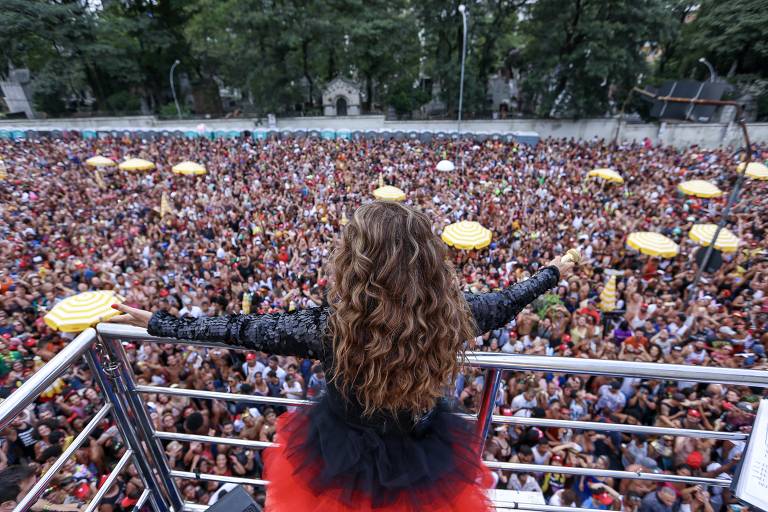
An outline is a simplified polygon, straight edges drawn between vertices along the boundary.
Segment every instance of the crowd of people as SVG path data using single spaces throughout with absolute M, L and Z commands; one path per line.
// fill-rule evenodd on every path
M 73 337 L 47 328 L 42 317 L 64 298 L 88 290 L 113 290 L 132 306 L 194 317 L 246 312 L 259 313 L 289 312 L 322 304 L 329 277 L 325 267 L 336 238 L 356 206 L 372 200 L 372 191 L 384 182 L 406 191 L 407 200 L 432 216 L 436 232 L 458 220 L 477 220 L 494 233 L 490 247 L 475 251 L 450 250 L 466 292 L 479 293 L 506 287 L 531 275 L 552 257 L 578 246 L 584 259 L 572 276 L 526 309 L 506 327 L 466 342 L 469 350 L 759 369 L 767 368 L 768 264 L 765 242 L 766 184 L 748 180 L 732 213 L 730 228 L 742 241 L 738 252 L 722 254 L 723 264 L 693 289 L 695 244 L 686 237 L 692 224 L 717 221 L 726 200 L 684 196 L 675 188 L 681 180 L 709 179 L 728 192 L 735 181 L 734 160 L 729 150 L 679 149 L 640 143 L 617 146 L 600 141 L 543 140 L 536 147 L 499 142 L 273 139 L 141 139 L 126 138 L 0 141 L 0 154 L 8 177 L 0 183 L 0 393 L 6 398 Z M 553 374 L 504 372 L 495 414 L 737 432 L 749 432 L 763 390 L 746 386 Z M 494 424 L 483 451 L 485 460 L 717 477 L 733 474 L 745 442 Z M 317 398 L 325 392 L 325 375 L 317 361 L 191 346 L 125 343 L 125 349 L 139 383 L 286 398 Z M 640 480 L 497 471 L 497 488 L 541 492 L 549 504 L 639 512 L 736 512 L 740 507 L 727 488 Z M 40 473 L 58 457 L 104 402 L 87 365 L 81 364 L 64 375 L 0 434 L 0 469 L 22 483 L 18 465 Z M 276 419 L 286 408 L 158 395 L 143 396 L 156 430 L 272 441 Z M 63 467 L 44 496 L 50 511 L 75 509 L 92 498 L 126 448 L 115 424 L 106 419 Z M 259 479 L 262 468 L 260 450 L 228 445 L 163 441 L 163 447 L 172 469 Z M 650 258 L 626 247 L 626 235 L 633 231 L 659 231 L 681 244 L 680 256 L 669 259 Z M 144 488 L 135 468 L 130 465 L 100 505 L 101 512 L 130 511 Z M 456 383 L 455 396 L 469 411 L 477 409 L 483 386 L 483 372 L 467 366 Z M 83 162 L 97 153 L 118 161 L 137 156 L 157 163 L 150 172 L 88 168 Z M 184 500 L 207 504 L 221 495 L 221 483 L 177 480 Z M 200 161 L 209 171 L 204 177 L 175 175 L 170 166 L 184 160 Z M 601 309 L 600 293 L 611 275 L 617 277 L 618 299 L 612 312 Z M 624 186 L 586 178 L 588 170 L 608 166 L 624 175 Z M 454 172 L 438 172 L 436 162 L 448 158 L 460 163 Z M 4 486 L 0 504 L 16 500 L 20 487 Z M 754 157 L 765 160 L 768 148 L 760 147 Z M 263 502 L 263 487 L 249 489 Z

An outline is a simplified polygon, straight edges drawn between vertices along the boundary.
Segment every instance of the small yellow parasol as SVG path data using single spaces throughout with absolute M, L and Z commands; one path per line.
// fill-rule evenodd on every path
M 378 188 L 373 192 L 374 197 L 379 200 L 394 201 L 403 201 L 407 198 L 405 192 L 398 188 L 393 186 L 386 185 Z
M 188 175 L 203 175 L 207 172 L 205 167 L 195 162 L 188 161 L 184 161 L 172 167 L 172 172 L 177 174 Z
M 98 323 L 120 314 L 118 310 L 112 309 L 111 304 L 124 301 L 122 297 L 110 290 L 84 292 L 67 298 L 55 305 L 52 310 L 44 316 L 44 322 L 53 329 L 65 332 L 80 332 Z
M 149 161 L 143 159 L 137 158 L 133 158 L 125 161 L 119 164 L 119 170 L 142 171 L 151 170 L 155 168 L 155 164 Z
M 746 176 L 752 179 L 759 180 L 768 180 L 768 168 L 766 165 L 759 162 L 750 162 L 746 167 Z M 746 165 L 742 162 L 737 168 L 737 172 L 743 172 Z
M 446 226 L 441 237 L 445 243 L 458 249 L 470 250 L 473 249 L 480 249 L 490 245 L 492 237 L 492 232 L 475 221 L 463 221 Z
M 684 194 L 704 198 L 709 198 L 720 197 L 723 193 L 717 186 L 710 182 L 703 180 L 692 180 L 683 182 L 678 185 L 678 190 Z
M 605 168 L 597 168 L 588 172 L 587 176 L 599 178 L 614 183 L 623 184 L 624 180 L 622 176 L 617 172 L 611 169 Z
M 715 234 L 717 228 L 717 224 L 695 224 L 689 232 L 689 237 L 698 244 L 705 247 L 709 246 Z M 732 232 L 724 227 L 720 232 L 717 240 L 714 245 L 715 249 L 725 252 L 737 252 L 740 241 L 738 237 Z
M 679 252 L 679 246 L 672 240 L 661 234 L 653 232 L 634 232 L 629 235 L 627 241 L 628 246 L 641 252 L 647 255 L 665 258 L 671 258 L 676 256 Z
M 99 155 L 89 158 L 85 161 L 86 165 L 93 167 L 109 167 L 114 166 L 117 164 L 109 158 Z
M 616 309 L 617 299 L 616 275 L 611 275 L 606 285 L 600 295 L 601 300 L 599 306 L 602 311 L 609 312 Z

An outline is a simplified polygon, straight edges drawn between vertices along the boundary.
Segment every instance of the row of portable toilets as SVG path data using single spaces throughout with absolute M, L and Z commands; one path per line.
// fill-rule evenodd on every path
M 323 129 L 321 130 L 258 130 L 248 131 L 242 130 L 200 131 L 192 130 L 187 131 L 177 130 L 154 131 L 90 130 L 77 131 L 69 130 L 0 130 L 0 139 L 11 139 L 15 140 L 51 138 L 56 139 L 82 138 L 87 139 L 112 137 L 113 138 L 126 137 L 147 140 L 172 137 L 197 138 L 202 137 L 211 139 L 234 138 L 249 136 L 255 139 L 293 139 L 310 138 L 331 140 L 335 139 L 356 140 L 366 139 L 370 140 L 379 139 L 414 140 L 428 142 L 434 139 L 455 140 L 459 138 L 459 132 L 369 130 L 359 131 Z M 460 137 L 481 142 L 489 140 L 535 145 L 539 139 L 539 135 L 533 132 L 487 133 L 473 133 L 463 132 Z

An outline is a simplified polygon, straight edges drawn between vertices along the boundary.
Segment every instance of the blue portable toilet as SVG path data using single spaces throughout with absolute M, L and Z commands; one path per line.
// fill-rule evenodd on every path
M 92 139 L 97 137 L 97 135 L 96 131 L 92 130 L 83 130 L 82 135 L 83 139 Z
M 264 140 L 268 138 L 268 136 L 276 134 L 277 132 L 273 130 L 269 131 L 263 130 L 254 130 L 252 133 L 252 138 L 256 140 Z
M 349 130 L 343 129 L 342 130 L 338 130 L 335 134 L 336 138 L 344 139 L 347 140 L 351 139 L 351 133 Z
M 321 130 L 321 138 L 324 139 L 334 139 L 336 134 L 334 130 L 328 128 Z
M 10 139 L 12 135 L 10 131 L 6 130 L 0 130 L 0 139 Z
M 198 138 L 199 135 L 198 132 L 190 130 L 184 132 L 184 136 L 191 139 Z
M 231 130 L 227 132 L 226 136 L 229 138 L 238 138 L 240 135 L 240 131 L 235 130 Z
M 16 130 L 12 131 L 11 135 L 14 140 L 21 140 L 26 138 L 26 132 L 21 130 Z

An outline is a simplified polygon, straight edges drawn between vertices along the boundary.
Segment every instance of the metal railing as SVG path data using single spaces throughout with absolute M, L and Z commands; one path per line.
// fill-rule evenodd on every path
M 309 406 L 309 401 L 137 384 L 122 342 L 147 342 L 238 349 L 223 343 L 168 339 L 149 336 L 145 330 L 117 324 L 99 324 L 97 328 L 84 331 L 0 405 L 0 432 L 4 429 L 69 367 L 85 357 L 106 402 L 74 440 L 15 508 L 13 512 L 26 512 L 42 494 L 56 474 L 105 417 L 112 416 L 127 448 L 84 512 L 93 512 L 116 479 L 129 463 L 134 463 L 145 488 L 133 510 L 137 511 L 147 503 L 154 512 L 200 512 L 206 505 L 183 501 L 177 479 L 237 483 L 264 486 L 269 483 L 261 479 L 223 476 L 170 469 L 160 441 L 199 442 L 262 449 L 272 447 L 274 443 L 234 438 L 157 431 L 153 426 L 141 395 L 160 394 L 192 398 L 280 406 Z M 514 425 L 565 428 L 652 435 L 667 435 L 737 441 L 748 439 L 748 434 L 737 432 L 716 432 L 703 430 L 493 415 L 502 371 L 530 371 L 701 382 L 760 387 L 768 387 L 768 372 L 753 370 L 568 358 L 479 353 L 469 353 L 468 364 L 487 370 L 478 415 L 462 415 L 477 422 L 477 433 L 485 438 L 492 423 Z M 724 487 L 730 486 L 731 478 L 710 478 L 576 467 L 485 461 L 488 468 L 516 472 L 548 472 L 573 475 L 636 479 Z M 578 511 L 583 509 L 506 502 L 498 501 L 499 507 L 552 512 Z

